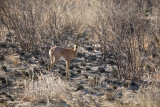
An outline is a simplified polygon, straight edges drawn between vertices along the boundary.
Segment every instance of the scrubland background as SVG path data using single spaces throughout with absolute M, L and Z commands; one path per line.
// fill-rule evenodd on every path
M 0 36 L 1 44 L 8 44 L 11 49 L 13 45 L 16 48 L 17 52 L 24 53 L 33 53 L 38 52 L 41 56 L 48 57 L 48 51 L 52 45 L 60 45 L 66 48 L 70 40 L 81 40 L 80 45 L 81 47 L 85 47 L 89 44 L 95 49 L 93 50 L 98 50 L 102 53 L 100 63 L 106 63 L 110 62 L 110 56 L 114 57 L 113 63 L 117 66 L 114 70 L 117 80 L 121 81 L 130 80 L 134 81 L 138 80 L 142 80 L 143 77 L 151 78 L 155 80 L 159 85 L 160 75 L 160 8 L 160 0 L 0 0 Z M 147 93 L 149 97 L 147 97 L 149 101 L 153 99 L 155 94 L 160 94 L 159 91 L 148 93 L 148 90 L 143 93 Z M 158 95 L 155 105 L 158 107 L 160 99 Z M 143 103 L 145 101 L 145 97 L 141 98 Z M 145 106 L 145 104 L 141 104 L 141 106 Z M 15 52 L 10 51 L 11 54 Z M 49 59 L 48 61 L 45 63 L 49 63 Z

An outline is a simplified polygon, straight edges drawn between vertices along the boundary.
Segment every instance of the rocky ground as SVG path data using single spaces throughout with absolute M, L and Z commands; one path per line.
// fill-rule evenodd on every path
M 62 58 L 52 70 L 52 74 L 48 70 L 48 66 L 50 61 L 48 56 L 43 56 L 39 54 L 35 53 L 36 54 L 30 53 L 25 53 L 18 51 L 13 45 L 1 44 L 0 57 L 0 63 L 1 67 L 0 74 L 0 106 L 21 106 L 25 107 L 30 106 L 44 106 L 57 107 L 62 106 L 60 107 L 79 106 L 102 107 L 125 106 L 131 105 L 134 106 L 138 106 L 137 97 L 137 92 L 140 87 L 139 82 L 134 82 L 129 80 L 123 81 L 119 81 L 116 77 L 116 65 L 114 65 L 114 60 L 112 54 L 106 63 L 101 62 L 101 52 L 94 50 L 93 46 L 82 47 L 80 46 L 78 50 L 78 53 L 75 59 L 71 61 L 70 69 L 69 70 L 71 74 L 71 79 L 66 81 L 65 76 L 65 63 Z M 146 81 L 142 81 L 144 82 L 140 84 L 145 84 Z

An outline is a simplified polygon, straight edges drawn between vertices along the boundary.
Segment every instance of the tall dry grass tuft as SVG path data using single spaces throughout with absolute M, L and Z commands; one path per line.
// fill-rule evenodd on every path
M 157 82 L 152 82 L 151 84 L 146 87 L 141 87 L 138 91 L 136 98 L 137 102 L 139 107 L 159 107 L 160 105 L 160 92 L 159 87 L 160 89 L 160 84 Z
M 82 105 L 83 104 L 84 106 L 83 102 L 80 102 L 80 99 L 78 97 L 74 96 L 71 95 L 72 90 L 68 84 L 59 77 L 58 78 L 54 76 L 51 74 L 46 75 L 40 74 L 42 75 L 38 76 L 38 79 L 34 81 L 33 79 L 32 79 L 28 81 L 24 81 L 25 90 L 24 91 L 24 98 L 23 96 L 22 100 L 34 101 L 35 102 L 40 102 L 42 101 L 47 103 L 48 105 L 49 103 L 49 101 L 53 100 L 59 102 L 59 100 L 61 100 L 65 102 L 69 105 L 73 107 L 77 107 Z

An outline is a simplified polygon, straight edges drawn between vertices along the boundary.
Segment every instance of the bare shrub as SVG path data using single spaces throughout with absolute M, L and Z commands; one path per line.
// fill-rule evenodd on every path
M 20 49 L 28 51 L 32 50 L 35 47 L 33 46 L 38 46 L 41 41 L 41 39 L 38 31 L 40 31 L 39 28 L 40 25 L 39 24 L 41 20 L 39 20 L 41 12 L 38 10 L 43 8 L 39 6 L 38 4 L 36 8 L 34 5 L 35 1 L 27 1 L 29 2 L 22 1 L 20 2 L 16 1 L 12 1 L 8 0 L 4 2 L 1 2 L 1 6 L 2 6 L 1 10 L 2 16 L 1 15 L 1 20 L 6 27 L 8 28 L 9 32 L 12 32 L 15 36 L 16 41 L 15 43 L 17 47 L 20 47 Z M 9 8 L 10 7 L 12 8 Z
M 146 67 L 147 65 L 151 66 L 151 63 L 149 63 L 147 63 L 151 61 L 150 56 L 152 56 L 154 51 L 152 47 L 153 46 L 157 49 L 160 47 L 152 44 L 154 43 L 157 44 L 154 40 L 160 41 L 156 39 L 159 34 L 157 33 L 153 33 L 155 29 L 159 31 L 159 27 L 157 27 L 158 23 L 159 22 L 153 24 L 152 20 L 146 18 L 145 13 L 144 11 L 148 8 L 151 8 L 158 9 L 159 7 L 151 2 L 151 3 L 147 1 L 125 1 L 127 2 L 119 1 L 105 1 L 101 4 L 101 8 L 99 11 L 97 15 L 97 22 L 96 22 L 94 27 L 92 27 L 94 30 L 96 35 L 98 35 L 101 46 L 101 50 L 103 55 L 103 62 L 108 56 L 110 52 L 114 55 L 118 69 L 117 72 L 118 79 L 136 79 L 136 78 L 140 79 L 145 71 L 146 71 Z M 155 69 L 155 62 L 154 64 L 152 63 L 154 66 Z M 152 10 L 152 14 L 154 13 Z M 156 21 L 158 20 L 157 18 Z M 152 38 L 154 37 L 155 39 Z
M 46 48 L 42 48 L 48 50 L 51 44 L 55 44 L 55 45 L 68 39 L 73 38 L 73 34 L 83 32 L 83 29 L 81 29 L 81 21 L 78 15 L 76 14 L 72 14 L 72 11 L 77 11 L 77 8 L 73 7 L 73 8 L 69 6 L 72 6 L 74 2 L 69 3 L 68 1 L 57 1 L 59 0 L 53 1 L 46 0 L 44 1 L 37 0 L 35 1 L 31 0 L 26 2 L 24 1 L 16 1 L 8 0 L 0 3 L 1 7 L 0 9 L 1 14 L 0 19 L 1 17 L 1 23 L 7 28 L 10 33 L 14 34 L 15 40 L 16 40 L 14 44 L 16 45 L 18 49 L 31 52 L 31 51 L 36 49 L 40 50 L 42 46 Z M 70 9 L 72 8 L 73 10 Z

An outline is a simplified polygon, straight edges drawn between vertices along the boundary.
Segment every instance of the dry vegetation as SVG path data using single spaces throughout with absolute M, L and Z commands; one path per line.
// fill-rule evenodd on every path
M 18 100 L 22 99 L 31 102 L 38 102 L 45 101 L 48 105 L 52 99 L 56 99 L 54 103 L 63 102 L 68 103 L 64 106 L 102 106 L 109 105 L 98 99 L 94 99 L 89 95 L 89 100 L 85 100 L 82 96 L 74 95 L 74 81 L 70 82 L 66 82 L 58 76 L 56 77 L 50 74 L 43 73 L 43 71 L 47 72 L 49 63 L 48 52 L 49 48 L 54 45 L 61 45 L 66 48 L 70 40 L 81 39 L 80 47 L 90 50 L 99 50 L 101 53 L 100 58 L 95 54 L 90 57 L 86 56 L 81 64 L 73 66 L 79 70 L 82 65 L 84 69 L 88 60 L 91 66 L 92 60 L 96 59 L 97 64 L 101 67 L 103 65 L 111 65 L 113 78 L 109 78 L 110 76 L 106 76 L 104 81 L 99 77 L 89 78 L 89 75 L 85 75 L 85 79 L 90 79 L 87 81 L 93 89 L 103 93 L 108 98 L 104 97 L 109 101 L 115 101 L 114 106 L 118 105 L 125 106 L 156 107 L 160 106 L 160 93 L 159 89 L 160 75 L 160 7 L 160 0 L 78 0 L 4 0 L 0 0 L 0 47 L 1 51 L 0 56 L 1 67 L 0 74 L 4 72 L 5 76 L 1 75 L 0 78 L 2 87 L 4 83 L 10 84 L 2 80 L 8 80 L 7 72 L 14 70 L 20 66 L 25 66 L 28 64 L 36 64 L 37 59 L 41 64 L 43 68 L 33 69 L 27 72 L 25 67 L 21 70 L 20 74 L 14 71 L 15 75 L 20 75 L 20 78 L 13 77 L 14 81 L 20 80 L 19 85 L 21 92 L 24 92 L 20 98 L 14 97 Z M 127 104 L 121 103 L 125 100 L 129 100 L 125 98 L 126 92 L 122 91 L 123 96 L 120 101 L 115 98 L 116 94 L 114 90 L 118 90 L 120 86 L 112 86 L 112 92 L 101 89 L 104 87 L 100 81 L 106 82 L 105 84 L 112 84 L 113 81 L 118 81 L 124 86 L 130 87 L 131 84 L 137 84 L 141 87 L 136 90 L 136 96 L 133 101 L 129 101 Z M 103 67 L 98 69 L 101 73 L 97 75 L 104 75 Z M 84 57 L 83 51 L 80 51 L 79 58 Z M 8 68 L 9 64 L 13 64 L 14 69 Z M 60 69 L 60 74 L 64 75 L 63 68 Z M 1 96 L 0 99 L 5 95 L 0 91 Z M 90 71 L 90 66 L 84 70 Z M 26 58 L 20 57 L 24 55 L 28 55 Z M 3 105 L 6 105 L 5 101 L 1 101 Z M 18 103 L 14 103 L 21 105 L 21 101 Z M 36 58 L 32 58 L 33 55 Z M 83 89 L 84 87 L 79 86 Z

